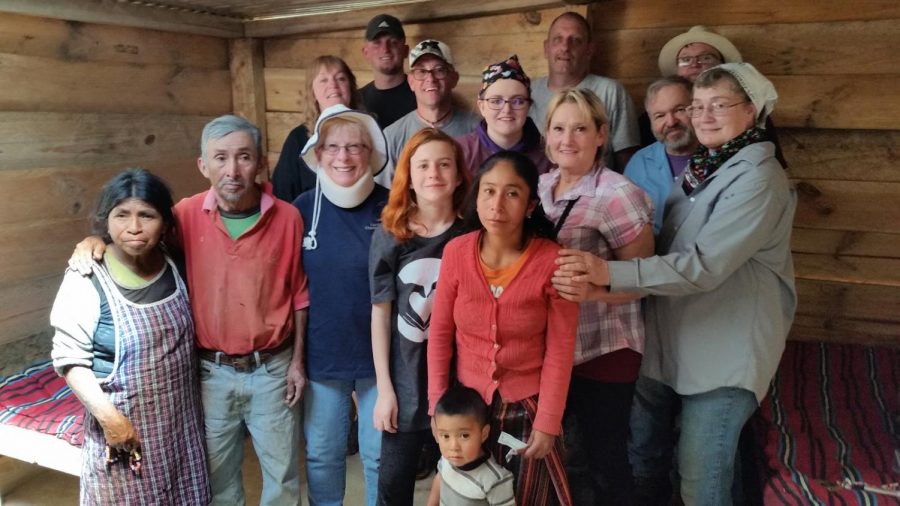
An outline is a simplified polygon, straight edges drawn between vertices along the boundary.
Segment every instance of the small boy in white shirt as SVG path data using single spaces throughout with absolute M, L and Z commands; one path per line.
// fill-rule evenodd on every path
M 442 456 L 438 464 L 438 473 L 435 477 L 428 502 L 428 506 L 467 506 L 472 505 L 515 506 L 513 475 L 505 468 L 499 465 L 483 447 L 490 433 L 488 406 L 475 390 L 460 385 L 449 388 L 436 404 L 432 425 L 433 433 L 439 445 Z

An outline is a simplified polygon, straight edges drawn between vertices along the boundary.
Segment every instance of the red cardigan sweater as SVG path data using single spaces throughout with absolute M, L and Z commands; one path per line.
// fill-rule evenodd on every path
M 550 281 L 560 246 L 551 241 L 535 238 L 529 245 L 531 255 L 498 299 L 492 296 L 479 264 L 479 232 L 473 232 L 450 241 L 444 249 L 428 339 L 428 390 L 430 413 L 448 386 L 451 360 L 456 350 L 456 371 L 459 382 L 478 391 L 489 405 L 497 389 L 504 401 L 513 402 L 538 394 L 538 411 L 532 428 L 553 435 L 559 435 L 573 363 L 578 317 L 578 304 L 561 299 Z

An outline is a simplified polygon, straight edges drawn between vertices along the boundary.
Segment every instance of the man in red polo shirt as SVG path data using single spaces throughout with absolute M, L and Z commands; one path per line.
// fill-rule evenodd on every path
M 178 237 L 183 247 L 200 363 L 201 388 L 213 505 L 245 504 L 241 472 L 245 428 L 251 435 L 263 475 L 262 505 L 298 504 L 300 489 L 298 463 L 300 398 L 306 381 L 303 354 L 308 302 L 307 284 L 300 260 L 303 224 L 297 209 L 273 197 L 270 184 L 258 185 L 255 178 L 264 167 L 258 128 L 243 118 L 229 115 L 214 119 L 203 128 L 198 169 L 211 182 L 211 189 L 180 201 L 174 208 Z M 103 245 L 99 238 L 81 243 L 70 265 L 84 273 L 84 261 L 92 251 L 94 258 L 102 258 Z

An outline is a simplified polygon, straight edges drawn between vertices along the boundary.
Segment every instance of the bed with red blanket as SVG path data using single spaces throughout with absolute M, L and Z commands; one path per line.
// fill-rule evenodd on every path
M 897 453 L 900 448 L 900 350 L 853 345 L 789 342 L 770 391 L 752 422 L 759 453 L 757 460 L 764 504 L 809 505 L 900 505 L 900 491 L 891 489 L 900 479 L 900 464 Z M 867 490 L 863 486 L 880 488 Z
M 18 374 L 5 378 L 0 378 L 0 454 L 74 475 L 80 475 L 80 448 L 83 436 L 82 428 L 84 408 L 66 384 L 65 380 L 56 375 L 49 361 L 35 365 Z

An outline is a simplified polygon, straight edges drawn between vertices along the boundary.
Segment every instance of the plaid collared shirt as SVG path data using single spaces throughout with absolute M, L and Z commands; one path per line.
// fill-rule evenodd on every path
M 557 237 L 558 242 L 566 247 L 587 251 L 603 259 L 615 259 L 614 251 L 634 241 L 644 226 L 652 223 L 654 213 L 652 200 L 645 192 L 625 177 L 611 170 L 595 167 L 556 200 L 552 193 L 559 182 L 560 172 L 558 168 L 541 176 L 538 193 L 544 210 L 549 219 L 557 223 L 569 202 L 579 197 L 566 219 Z M 644 345 L 644 330 L 640 299 L 628 303 L 609 304 L 599 301 L 581 302 L 575 354 L 576 365 L 619 349 L 629 348 L 642 353 Z

